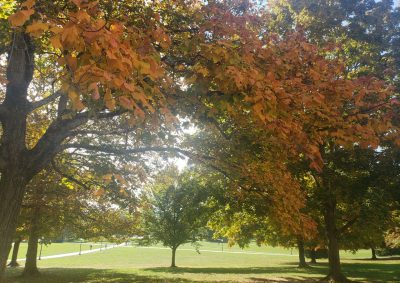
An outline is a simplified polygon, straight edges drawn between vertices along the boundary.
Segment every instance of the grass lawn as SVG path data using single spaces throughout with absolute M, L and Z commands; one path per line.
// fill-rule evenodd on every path
M 43 245 L 42 250 L 42 256 L 46 256 L 66 253 L 79 252 L 80 248 L 80 243 L 51 243 L 53 244 Z M 89 250 L 90 250 L 90 246 L 91 244 L 93 249 L 97 249 L 105 246 L 105 244 L 95 243 L 83 243 L 82 246 L 82 251 Z M 27 243 L 21 243 L 19 251 L 19 255 L 18 258 L 24 258 L 26 254 L 27 248 Z M 11 259 L 11 252 L 9 255 L 9 259 Z M 38 250 L 39 253 L 40 248 L 40 244 Z
M 170 261 L 170 250 L 157 246 L 148 248 L 140 247 L 120 247 L 96 253 L 55 259 L 47 259 L 38 262 L 42 274 L 40 277 L 24 279 L 17 276 L 21 273 L 21 268 L 8 269 L 7 273 L 9 282 L 65 283 L 70 282 L 89 282 L 93 283 L 104 282 L 219 282 L 313 282 L 323 278 L 327 271 L 326 261 L 322 261 L 308 269 L 297 269 L 297 251 L 278 248 L 251 246 L 243 251 L 239 247 L 227 248 L 225 243 L 222 251 L 221 244 L 204 242 L 200 250 L 206 250 L 199 254 L 189 245 L 183 246 L 177 253 L 177 263 L 179 267 L 174 269 L 168 268 Z M 354 255 L 350 253 L 342 253 L 344 271 L 350 278 L 358 281 L 375 282 L 400 282 L 400 260 L 388 260 L 371 261 L 364 259 L 370 257 L 370 251 L 361 251 Z M 55 245 L 51 253 L 57 249 L 63 253 L 71 251 L 75 244 L 51 244 Z

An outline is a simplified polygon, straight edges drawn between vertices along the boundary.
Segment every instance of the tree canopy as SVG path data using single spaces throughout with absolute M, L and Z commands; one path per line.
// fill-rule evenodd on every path
M 396 96 L 398 90 L 399 40 L 398 10 L 393 10 L 391 1 L 272 1 L 266 6 L 248 1 L 232 0 L 210 1 L 168 1 L 58 0 L 51 2 L 43 0 L 5 1 L 0 14 L 0 97 L 1 144 L 0 149 L 0 239 L 0 279 L 3 273 L 24 195 L 30 183 L 44 170 L 51 166 L 56 169 L 65 163 L 73 166 L 62 172 L 69 181 L 85 186 L 85 178 L 100 193 L 99 175 L 104 175 L 103 182 L 115 184 L 114 191 L 128 183 L 119 172 L 109 172 L 116 167 L 122 172 L 133 171 L 131 182 L 135 182 L 145 170 L 138 165 L 151 153 L 185 155 L 214 168 L 231 181 L 231 198 L 238 198 L 246 202 L 267 202 L 270 206 L 261 206 L 270 219 L 280 223 L 280 231 L 299 235 L 315 228 L 315 222 L 306 212 L 307 197 L 291 165 L 304 161 L 306 168 L 322 178 L 333 165 L 326 153 L 347 151 L 351 156 L 356 148 L 371 149 L 400 143 L 398 127 L 399 102 Z M 181 128 L 185 118 L 200 129 L 199 134 L 183 142 Z M 337 196 L 331 195 L 330 213 L 335 213 Z M 74 176 L 84 172 L 87 176 Z

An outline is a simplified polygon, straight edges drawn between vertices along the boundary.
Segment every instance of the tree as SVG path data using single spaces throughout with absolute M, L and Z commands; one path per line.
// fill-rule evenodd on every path
M 207 202 L 212 212 L 209 218 L 208 225 L 214 232 L 214 238 L 224 237 L 228 239 L 229 245 L 237 244 L 242 248 L 248 246 L 253 239 L 259 245 L 266 245 L 290 247 L 297 247 L 299 251 L 299 268 L 307 267 L 305 256 L 305 242 L 311 238 L 315 232 L 315 228 L 312 221 L 304 217 L 302 223 L 293 228 L 287 226 L 288 221 L 282 222 L 273 211 L 276 205 L 270 203 L 268 195 L 260 191 L 246 192 L 245 197 L 241 197 L 232 193 L 238 185 L 219 175 L 220 181 L 214 177 L 213 181 L 214 187 L 212 195 Z M 295 213 L 292 217 L 294 223 L 299 216 Z M 218 189 L 215 185 L 219 181 L 221 184 Z M 302 230 L 299 230 L 298 226 L 302 226 Z
M 232 188 L 232 194 L 241 198 L 252 196 L 260 201 L 251 200 L 249 206 L 252 210 L 255 203 L 270 201 L 273 209 L 265 210 L 261 216 L 270 218 L 276 215 L 281 219 L 279 227 L 288 226 L 298 232 L 293 234 L 301 235 L 301 223 L 311 223 L 308 221 L 304 222 L 301 211 L 304 206 L 306 197 L 300 190 L 300 186 L 293 171 L 289 169 L 289 164 L 308 159 L 307 153 L 296 154 L 285 148 L 286 144 L 275 145 L 272 141 L 277 137 L 248 120 L 239 118 L 234 120 L 230 119 L 223 117 L 216 121 L 219 127 L 215 133 L 202 133 L 205 137 L 200 136 L 195 138 L 196 149 L 209 156 L 213 156 L 220 163 L 209 162 L 216 166 L 229 177 L 238 180 L 240 186 Z M 364 147 L 379 141 L 379 130 L 373 128 L 366 129 L 373 124 L 367 125 L 360 120 L 343 125 L 347 132 L 350 128 L 359 129 L 361 125 L 368 134 L 359 136 L 352 134 L 341 136 L 345 132 L 341 129 L 330 129 L 334 132 L 326 132 L 327 136 L 321 138 L 321 144 L 315 151 L 323 153 L 325 143 L 332 141 L 339 147 L 350 148 L 359 143 Z M 381 130 L 396 131 L 390 122 L 385 126 L 387 118 L 380 116 L 374 116 L 375 123 L 384 125 Z M 323 174 L 332 160 L 328 159 L 322 169 L 312 163 L 315 172 Z M 330 246 L 330 251 L 339 253 L 338 245 Z M 347 111 L 351 104 L 348 100 L 348 105 L 342 106 L 341 111 Z M 333 275 L 338 281 L 343 279 L 342 275 Z M 326 201 L 334 200 L 334 196 L 327 196 Z M 337 266 L 338 262 L 331 259 L 331 264 Z M 342 117 L 348 115 L 345 113 L 337 113 Z M 361 141 L 368 136 L 373 139 Z M 321 159 L 325 160 L 326 156 L 322 154 Z M 287 203 L 295 204 L 288 208 Z M 353 107 L 357 109 L 357 102 Z M 217 134 L 222 130 L 222 135 Z M 274 160 L 279 160 L 278 165 Z M 315 126 L 310 123 L 311 128 Z M 329 235 L 333 232 L 327 231 Z M 333 245 L 335 240 L 331 239 Z
M 338 44 L 342 47 L 330 54 L 344 59 L 346 76 L 355 78 L 365 75 L 372 75 L 390 82 L 398 89 L 399 83 L 397 74 L 399 70 L 398 36 L 399 32 L 399 9 L 393 8 L 393 1 L 302 1 L 279 0 L 271 2 L 271 29 L 283 34 L 299 26 L 304 30 L 310 40 L 321 46 L 331 45 L 333 43 Z M 369 239 L 370 242 L 378 241 L 379 237 L 377 232 L 376 221 L 372 221 L 373 225 L 364 225 L 373 231 L 367 235 L 373 236 L 375 240 Z M 397 112 L 394 105 L 392 125 L 398 128 L 398 122 L 396 122 Z M 334 281 L 344 281 L 344 275 L 332 275 Z M 336 271 L 331 270 L 330 274 L 338 272 L 338 268 L 330 267 Z M 364 239 L 363 235 L 356 233 L 359 240 Z M 364 219 L 368 224 L 371 220 Z M 372 215 L 380 215 L 379 212 Z M 378 189 L 375 196 L 379 194 Z M 331 194 L 332 199 L 336 197 Z M 371 219 L 371 214 L 365 214 L 369 216 Z M 353 241 L 348 241 L 342 241 L 348 243 Z M 360 205 L 355 206 L 361 209 Z M 388 132 L 392 131 L 389 127 Z
M 68 1 L 67 5 L 59 1 L 51 4 L 47 1 L 26 1 L 20 5 L 11 5 L 4 13 L 11 12 L 17 7 L 17 12 L 9 17 L 10 26 L 2 17 L 2 38 L 1 55 L 7 52 L 9 56 L 6 68 L 7 86 L 1 112 L 2 130 L 2 173 L 0 193 L 1 208 L 0 217 L 1 221 L 0 232 L 2 240 L 0 248 L 0 263 L 2 275 L 16 220 L 26 186 L 31 179 L 50 163 L 54 156 L 69 147 L 61 144 L 68 138 L 76 137 L 79 126 L 103 119 L 112 119 L 130 111 L 135 112 L 134 117 L 139 120 L 148 113 L 153 112 L 156 105 L 163 100 L 162 93 L 153 88 L 153 79 L 159 76 L 158 56 L 154 46 L 160 44 L 165 47 L 168 39 L 160 28 L 155 23 L 152 10 L 136 3 L 126 6 L 112 7 L 112 2 L 99 4 L 82 1 Z M 126 65 L 111 66 L 102 52 L 90 53 L 83 45 L 94 46 L 94 41 L 98 40 L 98 51 L 109 49 L 109 55 L 117 62 L 118 57 L 124 59 Z M 46 123 L 45 127 L 39 131 L 31 125 L 32 120 L 27 118 L 43 112 L 44 108 L 49 110 L 44 116 Z M 132 93 L 138 78 L 141 82 L 139 93 L 136 97 L 141 104 L 133 109 L 133 98 L 124 97 L 124 93 Z M 32 100 L 28 101 L 28 87 L 33 79 L 33 83 L 44 81 L 45 85 L 31 96 Z M 125 24 L 135 31 L 130 34 L 125 28 L 123 19 L 128 15 L 132 19 L 148 19 L 144 25 L 139 22 Z M 114 72 L 111 76 L 119 81 L 98 90 L 99 81 L 108 81 L 108 76 Z M 47 68 L 45 73 L 40 72 L 38 77 L 33 76 L 33 69 L 39 70 L 40 63 Z M 27 147 L 24 142 L 31 137 L 32 132 L 36 139 L 32 147 Z M 85 112 L 79 98 L 83 94 L 91 101 L 86 101 Z M 112 73 L 104 74 L 107 78 L 97 76 L 105 66 Z M 22 25 L 32 16 L 27 26 Z M 117 50 L 117 57 L 110 54 Z M 48 20 L 40 21 L 41 15 Z M 115 101 L 116 91 L 120 97 Z M 105 17 L 104 12 L 108 12 L 110 17 Z M 89 81 L 82 76 L 92 77 Z M 122 149 L 113 148 L 116 153 Z M 85 90 L 79 88 L 85 85 Z M 129 33 L 132 37 L 126 38 Z M 107 23 L 104 18 L 111 21 Z
M 208 210 L 205 204 L 208 196 L 207 191 L 198 175 L 193 171 L 189 170 L 180 174 L 175 169 L 160 173 L 167 176 L 167 180 L 155 183 L 150 192 L 147 207 L 143 213 L 143 233 L 148 241 L 162 242 L 164 246 L 171 248 L 172 254 L 171 267 L 176 267 L 176 251 L 179 246 L 186 243 L 196 243 L 201 237 L 205 229 L 206 217 Z
M 26 228 L 28 228 L 23 224 L 25 224 L 24 220 L 21 220 L 21 215 L 20 217 L 19 224 L 16 232 L 14 238 L 14 242 L 11 255 L 11 260 L 9 264 L 6 266 L 11 267 L 18 267 L 19 265 L 19 263 L 17 262 L 20 245 L 23 239 L 26 238 L 27 234 Z
M 38 275 L 37 260 L 38 242 L 47 244 L 60 237 L 64 230 L 75 232 L 75 239 L 80 238 L 88 239 L 97 236 L 105 237 L 110 240 L 117 240 L 131 232 L 137 226 L 127 208 L 131 209 L 135 204 L 134 190 L 130 186 L 130 181 L 135 179 L 135 171 L 126 169 L 121 171 L 119 161 L 117 166 L 108 161 L 97 166 L 95 172 L 88 171 L 88 156 L 79 160 L 73 159 L 74 155 L 61 155 L 57 161 L 52 163 L 52 168 L 43 171 L 30 182 L 24 197 L 18 230 L 22 230 L 18 235 L 23 231 L 25 235 L 29 235 L 28 247 L 23 275 L 27 276 Z M 114 174 L 103 175 L 104 167 L 110 170 Z M 13 257 L 17 255 L 17 251 L 13 251 Z M 79 167 L 79 177 L 76 171 Z M 130 176 L 126 179 L 122 176 Z
M 400 67 L 399 61 L 400 55 L 398 50 L 399 40 L 399 8 L 395 7 L 392 0 L 378 1 L 371 0 L 363 1 L 340 0 L 330 1 L 314 1 L 272 0 L 270 6 L 272 11 L 270 25 L 271 30 L 283 33 L 300 26 L 305 29 L 310 40 L 320 45 L 338 43 L 343 47 L 336 51 L 341 57 L 345 58 L 346 72 L 349 76 L 356 77 L 362 75 L 372 75 L 390 81 L 399 88 L 399 81 L 396 75 Z
M 23 225 L 27 227 L 28 241 L 28 245 L 23 275 L 26 276 L 34 276 L 40 274 L 37 266 L 38 248 L 39 242 L 49 243 L 50 240 L 58 237 L 60 233 L 69 222 L 75 222 L 79 218 L 82 204 L 90 192 L 82 191 L 82 189 L 74 187 L 53 170 L 50 169 L 43 171 L 32 180 L 29 185 L 25 194 L 20 218 L 24 219 Z
M 119 206 L 115 203 L 109 202 L 102 199 L 96 199 L 98 200 L 93 200 L 92 205 L 84 208 L 83 213 L 84 217 L 79 218 L 73 223 L 66 227 L 75 238 L 82 238 L 82 239 L 98 241 L 98 239 L 107 240 L 114 243 L 120 243 L 125 242 L 131 238 L 134 235 L 138 234 L 140 230 L 139 216 L 125 208 Z
M 389 91 L 373 80 L 348 80 L 343 76 L 340 64 L 319 55 L 316 47 L 308 43 L 301 32 L 279 37 L 267 33 L 264 19 L 259 12 L 260 7 L 238 1 L 204 2 L 162 1 L 156 3 L 145 1 L 126 1 L 114 6 L 115 1 L 59 1 L 29 0 L 5 10 L 16 12 L 2 21 L 1 54 L 8 54 L 5 67 L 7 79 L 3 102 L 0 107 L 0 118 L 2 125 L 2 138 L 0 152 L 0 237 L 5 240 L 0 243 L 0 275 L 3 271 L 26 186 L 39 172 L 48 166 L 57 154 L 75 149 L 113 154 L 138 154 L 151 151 L 187 152 L 173 148 L 166 148 L 162 142 L 152 146 L 136 147 L 135 143 L 92 143 L 91 130 L 102 121 L 122 122 L 130 120 L 132 136 L 139 133 L 143 124 L 151 125 L 154 132 L 157 127 L 166 128 L 176 123 L 175 115 L 182 114 L 196 120 L 203 116 L 213 120 L 221 116 L 246 117 L 275 138 L 273 144 L 283 144 L 293 152 L 306 152 L 314 167 L 323 165 L 319 152 L 320 140 L 335 133 L 343 137 L 354 135 L 354 131 L 343 126 L 362 118 L 352 111 L 342 115 L 338 113 L 343 101 L 354 100 L 368 109 L 379 107 L 362 98 L 372 94 L 386 98 Z M 42 112 L 45 126 L 39 129 L 35 126 L 35 117 Z M 372 137 L 368 127 L 358 129 L 367 141 Z M 88 139 L 78 144 L 75 138 L 79 133 Z M 32 85 L 43 85 L 30 94 Z M 328 130 L 332 128 L 341 129 L 344 134 Z M 32 137 L 35 142 L 30 146 L 25 145 Z

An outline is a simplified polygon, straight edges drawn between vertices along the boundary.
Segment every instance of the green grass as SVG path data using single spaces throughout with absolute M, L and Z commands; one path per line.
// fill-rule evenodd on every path
M 80 248 L 80 243 L 51 243 L 53 244 L 43 245 L 42 248 L 42 256 L 46 256 L 66 253 L 79 252 Z M 83 243 L 82 246 L 82 251 L 89 250 L 90 250 L 90 245 L 94 246 L 91 248 L 96 249 L 100 248 L 101 244 L 99 243 Z M 18 258 L 24 258 L 26 254 L 27 248 L 27 243 L 21 243 L 20 245 L 19 254 Z M 11 258 L 11 254 L 10 252 L 9 259 Z M 105 245 L 103 242 L 102 246 L 104 247 Z M 40 244 L 38 249 L 39 251 L 40 249 Z
M 281 282 L 313 282 L 323 278 L 327 271 L 326 260 L 321 262 L 307 269 L 297 269 L 297 252 L 282 248 L 258 247 L 253 245 L 244 251 L 251 252 L 274 253 L 279 255 L 231 253 L 243 251 L 238 247 L 227 248 L 224 243 L 224 252 L 206 252 L 196 253 L 190 245 L 183 246 L 177 253 L 177 263 L 179 267 L 174 269 L 168 268 L 170 261 L 170 250 L 154 248 L 132 247 L 121 247 L 91 254 L 39 261 L 39 265 L 42 275 L 39 277 L 26 279 L 17 277 L 21 272 L 21 268 L 7 270 L 9 282 L 45 283 L 89 282 L 93 283 L 106 282 L 207 282 Z M 370 257 L 369 251 L 362 251 L 354 255 L 350 253 L 342 253 L 344 271 L 352 280 L 372 282 L 400 282 L 400 261 L 390 260 L 369 261 L 364 259 Z M 221 251 L 221 245 L 214 243 L 204 243 L 200 249 L 207 250 Z M 65 251 L 70 249 L 71 244 L 58 244 L 58 249 L 62 250 L 65 245 Z

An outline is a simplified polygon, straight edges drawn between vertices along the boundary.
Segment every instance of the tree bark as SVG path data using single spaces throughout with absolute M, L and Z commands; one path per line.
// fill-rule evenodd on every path
M 17 263 L 18 253 L 19 249 L 22 239 L 19 235 L 19 237 L 17 237 L 14 243 L 12 254 L 12 258 L 10 263 L 7 265 L 10 267 L 15 267 L 19 266 L 18 261 Z
M 315 248 L 312 248 L 310 251 L 310 259 L 311 257 L 310 263 L 316 264 L 317 263 L 316 259 L 317 255 L 316 257 L 316 252 Z
M 349 281 L 343 274 L 341 270 L 340 256 L 339 251 L 339 234 L 338 230 L 336 226 L 336 202 L 332 194 L 325 204 L 325 212 L 324 216 L 326 232 L 328 241 L 328 251 L 329 269 L 329 273 L 326 279 L 330 282 L 340 283 Z
M 171 266 L 169 267 L 174 268 L 176 267 L 176 259 L 175 261 L 176 257 L 176 253 L 177 247 L 173 247 L 172 250 L 172 255 Z
M 377 260 L 378 259 L 376 255 L 376 251 L 374 247 L 371 247 L 371 255 L 372 253 L 371 258 L 373 260 Z
M 34 52 L 31 39 L 24 33 L 15 32 L 10 45 L 10 49 L 8 55 L 7 78 L 8 82 L 6 89 L 6 94 L 5 99 L 1 106 L 2 110 L 1 120 L 2 126 L 2 138 L 0 148 L 0 167 L 1 171 L 0 190 L 0 282 L 4 281 L 4 272 L 8 256 L 15 231 L 25 189 L 28 182 L 27 173 L 27 164 L 26 160 L 27 152 L 25 137 L 26 137 L 26 122 L 29 111 L 29 102 L 27 98 L 27 90 L 32 79 L 33 75 L 33 68 Z
M 298 267 L 300 268 L 304 268 L 309 266 L 307 265 L 305 255 L 304 242 L 303 240 L 299 238 L 297 241 L 298 250 L 299 254 L 299 263 Z
M 0 180 L 0 252 L 0 283 L 3 279 L 9 253 L 11 248 L 12 242 L 16 228 L 18 218 L 21 206 L 24 191 L 26 186 L 19 176 L 13 177 L 3 175 Z
M 38 245 L 39 235 L 38 231 L 39 226 L 40 208 L 39 206 L 35 206 L 33 216 L 31 222 L 30 232 L 26 257 L 25 268 L 24 266 L 23 276 L 34 276 L 39 274 L 39 272 L 37 266 L 37 257 Z

